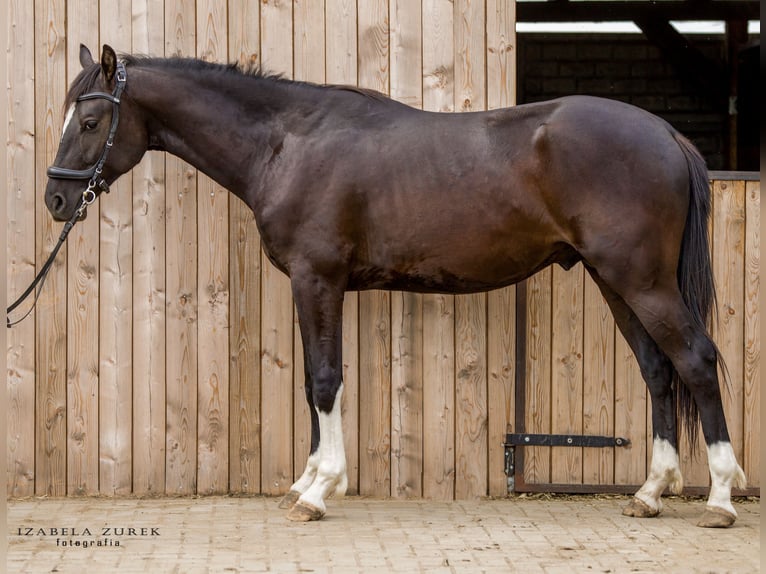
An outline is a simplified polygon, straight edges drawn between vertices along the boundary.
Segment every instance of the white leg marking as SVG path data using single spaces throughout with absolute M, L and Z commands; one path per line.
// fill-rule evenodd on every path
M 74 115 L 76 106 L 73 102 L 70 106 L 66 114 L 63 126 L 62 133 L 62 139 Z
M 299 501 L 307 503 L 323 512 L 327 509 L 324 501 L 332 492 L 341 497 L 345 492 L 347 483 L 346 470 L 346 464 L 341 419 L 341 400 L 343 385 L 341 385 L 336 395 L 332 410 L 328 413 L 324 413 L 318 410 L 320 433 L 319 462 L 315 477 L 308 490 L 301 495 Z
M 711 487 L 707 506 L 722 508 L 736 516 L 738 516 L 731 502 L 731 489 L 733 485 L 742 488 L 746 487 L 746 478 L 744 472 L 737 462 L 731 444 L 727 442 L 720 442 L 707 446 L 708 457 L 711 479 Z
M 662 511 L 661 494 L 669 485 L 671 492 L 678 494 L 683 490 L 683 480 L 680 470 L 678 454 L 675 448 L 666 439 L 654 438 L 652 458 L 649 476 L 644 484 L 635 496 L 656 511 Z
M 319 448 L 315 452 L 308 457 L 306 468 L 300 478 L 292 485 L 290 490 L 302 493 L 306 492 L 313 482 L 315 478 L 319 464 Z

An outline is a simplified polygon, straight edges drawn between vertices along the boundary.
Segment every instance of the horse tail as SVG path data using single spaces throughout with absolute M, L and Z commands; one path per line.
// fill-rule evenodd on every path
M 709 320 L 716 298 L 709 248 L 708 220 L 711 212 L 711 195 L 707 167 L 704 159 L 692 143 L 676 131 L 673 136 L 686 157 L 689 172 L 690 188 L 689 206 L 682 241 L 677 273 L 678 283 L 682 297 L 697 327 L 707 332 L 710 325 Z M 676 398 L 677 418 L 680 423 L 678 433 L 685 432 L 694 453 L 698 438 L 699 414 L 697 406 L 689 389 L 680 379 L 678 373 L 674 371 L 673 380 Z M 726 369 L 720 353 L 714 343 L 717 361 L 727 381 Z

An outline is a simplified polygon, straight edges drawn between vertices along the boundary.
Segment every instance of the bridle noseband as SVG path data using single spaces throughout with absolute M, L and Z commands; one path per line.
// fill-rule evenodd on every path
M 81 170 L 50 166 L 47 170 L 47 176 L 52 179 L 79 180 L 88 180 L 87 188 L 83 191 L 81 203 L 76 213 L 81 217 L 89 205 L 93 203 L 100 192 L 109 192 L 109 186 L 102 174 L 103 168 L 113 144 L 119 122 L 119 114 L 120 98 L 125 88 L 127 79 L 126 69 L 123 62 L 118 62 L 115 77 L 116 82 L 114 90 L 111 94 L 103 92 L 91 92 L 80 96 L 75 100 L 78 102 L 96 99 L 104 99 L 112 103 L 113 107 L 111 123 L 106 142 L 99 158 L 91 167 Z
M 87 188 L 83 191 L 80 203 L 69 221 L 64 225 L 57 244 L 31 284 L 17 300 L 7 308 L 7 327 L 9 328 L 20 322 L 29 315 L 34 308 L 43 286 L 48 273 L 57 254 L 74 225 L 84 214 L 88 206 L 92 204 L 100 192 L 109 192 L 109 185 L 103 177 L 102 172 L 105 163 L 113 144 L 119 121 L 119 112 L 120 98 L 126 86 L 127 76 L 124 62 L 118 62 L 115 76 L 116 80 L 114 91 L 110 94 L 102 92 L 92 92 L 77 97 L 76 102 L 97 99 L 104 99 L 112 103 L 113 107 L 111 123 L 106 143 L 96 163 L 89 168 L 82 170 L 76 170 L 54 166 L 50 166 L 47 170 L 47 177 L 54 179 L 77 180 L 88 180 Z M 39 288 L 35 294 L 34 301 L 28 312 L 18 320 L 11 322 L 9 315 L 35 290 L 39 283 Z

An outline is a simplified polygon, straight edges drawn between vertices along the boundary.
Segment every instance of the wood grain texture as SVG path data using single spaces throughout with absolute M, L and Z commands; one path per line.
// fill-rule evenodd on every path
M 648 408 L 648 392 L 634 355 L 621 333 L 615 335 L 615 400 L 614 413 L 615 421 L 614 430 L 615 436 L 626 438 L 632 442 L 629 446 L 615 449 L 614 478 L 616 484 L 642 484 L 646 477 L 651 449 L 651 433 L 647 428 L 647 421 L 650 414 Z
M 201 494 L 221 494 L 228 491 L 229 459 L 229 297 L 229 192 L 201 173 L 198 180 L 198 255 L 199 323 L 198 376 L 197 385 L 198 401 L 197 424 L 197 492 Z M 228 22 L 226 6 L 220 2 L 199 0 L 197 4 L 197 57 L 207 61 L 228 62 L 227 26 Z
M 11 0 L 8 4 L 8 59 L 15 64 L 8 69 L 8 124 L 7 169 L 6 178 L 8 197 L 7 247 L 8 251 L 7 295 L 9 303 L 16 300 L 31 282 L 36 274 L 35 223 L 36 176 L 35 169 L 35 45 L 28 39 L 34 37 L 34 5 L 22 0 Z M 8 497 L 27 497 L 34 495 L 35 483 L 35 390 L 37 386 L 37 375 L 35 365 L 35 312 L 27 319 L 7 331 L 7 396 L 6 487 Z M 14 321 L 20 318 L 29 310 L 28 303 L 19 307 L 13 315 Z
M 526 356 L 526 400 L 525 411 L 526 433 L 551 433 L 551 395 L 552 373 L 551 369 L 552 309 L 552 269 L 548 268 L 527 279 Z M 543 483 L 550 482 L 550 447 L 524 447 L 524 481 L 530 483 Z
M 744 331 L 743 386 L 744 409 L 743 418 L 743 454 L 742 465 L 747 477 L 749 486 L 760 486 L 760 464 L 761 460 L 760 433 L 760 418 L 756 405 L 761 404 L 761 387 L 760 348 L 761 343 L 760 300 L 760 240 L 761 218 L 761 195 L 760 182 L 747 182 L 745 188 L 745 221 L 744 278 Z
M 231 492 L 258 494 L 261 490 L 261 258 L 260 239 L 253 213 L 243 202 L 232 198 L 229 211 L 230 287 L 231 291 L 229 308 L 230 334 L 230 406 L 229 479 Z M 229 60 L 245 65 L 260 62 L 260 4 L 242 0 L 228 2 L 229 32 Z
M 393 497 L 418 498 L 422 497 L 423 446 L 423 296 L 419 294 L 394 292 L 391 301 L 392 353 L 391 440 L 391 493 Z M 390 82 L 391 98 L 417 108 L 422 108 L 422 55 L 421 5 L 419 1 L 390 0 Z
M 455 499 L 465 499 L 486 495 L 488 481 L 486 452 L 487 442 L 486 294 L 473 294 L 456 297 L 455 308 L 456 356 L 456 419 L 455 424 L 456 472 Z M 486 3 L 467 0 L 456 0 L 455 5 L 455 109 L 462 111 L 474 111 L 486 109 Z
M 589 435 L 614 436 L 615 417 L 614 412 L 614 388 L 619 383 L 615 379 L 615 323 L 607 304 L 593 280 L 587 274 L 584 278 L 583 320 L 583 401 L 582 410 L 583 434 Z M 614 448 L 583 449 L 583 483 L 588 484 L 614 484 Z
M 505 450 L 503 445 L 508 426 L 512 421 L 515 408 L 514 383 L 516 355 L 516 288 L 512 286 L 488 293 L 487 298 L 488 309 L 487 330 L 488 366 L 488 453 L 489 496 L 501 496 L 507 493 L 508 485 L 504 470 Z M 515 51 L 516 42 L 515 23 L 515 2 L 511 0 L 488 0 L 486 8 L 486 49 L 487 109 L 495 109 L 514 105 L 516 100 L 515 87 L 516 72 Z
M 582 434 L 583 424 L 583 313 L 584 282 L 582 265 L 578 265 L 568 271 L 553 265 L 552 354 L 552 434 Z M 551 447 L 551 480 L 555 483 L 578 484 L 582 482 L 582 465 L 583 449 L 579 447 Z
M 269 494 L 281 494 L 287 492 L 293 481 L 293 430 L 292 426 L 293 406 L 293 345 L 294 341 L 293 324 L 293 305 L 289 279 L 275 268 L 263 254 L 262 259 L 262 309 L 261 360 L 262 402 L 261 429 L 262 459 L 261 463 L 262 479 L 262 491 Z M 291 77 L 293 72 L 292 42 L 293 34 L 292 4 L 273 0 L 265 0 L 261 6 L 261 51 L 265 67 L 272 71 Z
M 370 291 L 359 294 L 359 318 L 360 362 L 359 417 L 360 423 L 359 438 L 360 464 L 359 492 L 364 495 L 391 496 L 390 460 L 391 450 L 391 298 L 390 292 Z M 358 0 L 357 7 L 358 69 L 357 74 L 359 86 L 374 89 L 385 93 L 389 93 L 389 0 Z
M 49 272 L 45 288 L 38 300 L 35 317 L 37 338 L 35 351 L 37 370 L 35 455 L 35 494 L 39 496 L 64 496 L 67 492 L 67 300 L 67 254 L 63 248 Z M 64 98 L 67 86 L 65 28 L 66 9 L 63 1 L 36 0 L 34 5 L 35 19 L 35 160 L 36 181 L 44 181 L 47 167 L 52 164 L 62 130 Z M 54 223 L 43 202 L 36 202 L 36 264 L 39 270 L 59 237 L 61 225 Z
M 455 301 L 455 464 L 456 469 L 455 484 L 455 499 L 470 499 L 486 495 L 488 486 L 487 453 L 487 387 L 486 294 L 479 294 L 456 296 Z
M 167 330 L 166 349 L 166 494 L 188 495 L 196 492 L 197 450 L 198 308 L 197 267 L 197 171 L 188 164 L 173 156 L 166 155 L 166 326 Z M 165 56 L 193 56 L 196 52 L 196 14 L 193 6 L 179 0 L 165 2 Z
M 132 432 L 133 462 L 133 492 L 138 495 L 161 494 L 165 492 L 165 435 L 166 419 L 165 334 L 166 322 L 165 267 L 166 263 L 165 186 L 165 154 L 149 152 L 133 171 L 133 409 Z M 138 53 L 151 54 L 162 54 L 164 50 L 164 4 L 157 0 L 133 0 L 132 5 L 132 49 Z
M 123 495 L 132 493 L 133 367 L 133 291 L 133 221 L 132 182 L 133 172 L 126 174 L 112 185 L 112 193 L 100 196 L 100 203 L 99 304 L 99 408 L 99 489 L 102 494 Z M 132 52 L 132 29 L 127 23 L 132 19 L 131 3 L 119 2 L 98 9 L 100 33 L 117 52 Z
M 455 492 L 455 327 L 454 295 L 423 295 L 423 433 L 424 466 L 423 471 L 423 497 L 441 500 L 453 500 Z M 454 46 L 453 7 L 451 3 L 434 0 L 422 0 L 423 52 L 423 106 L 425 110 L 447 112 L 454 110 Z
M 712 252 L 713 273 L 716 281 L 718 311 L 713 330 L 713 337 L 725 361 L 731 380 L 721 385 L 721 392 L 731 440 L 737 460 L 741 461 L 743 454 L 743 418 L 744 398 L 742 382 L 744 375 L 744 320 L 745 316 L 744 293 L 745 203 L 745 181 L 714 181 L 712 186 L 714 219 L 713 223 Z
M 100 362 L 99 351 L 100 271 L 99 256 L 100 236 L 99 213 L 102 203 L 98 202 L 89 209 L 89 217 L 73 228 L 67 240 L 68 259 L 67 292 L 67 476 L 67 490 L 69 494 L 79 495 L 96 494 L 99 490 L 99 468 Z M 78 0 L 67 4 L 67 81 L 71 82 L 81 68 L 78 58 L 79 42 L 98 47 L 98 0 Z

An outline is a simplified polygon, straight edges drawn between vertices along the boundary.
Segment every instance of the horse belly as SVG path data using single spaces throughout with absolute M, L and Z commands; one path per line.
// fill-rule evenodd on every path
M 404 251 L 392 254 L 384 261 L 359 263 L 350 275 L 349 288 L 353 290 L 378 289 L 389 289 L 428 293 L 469 293 L 487 291 L 516 283 L 554 262 L 560 262 L 566 266 L 580 257 L 569 247 L 564 245 L 554 245 L 533 241 L 494 242 L 487 244 L 475 237 L 471 240 L 442 243 L 431 250 Z

